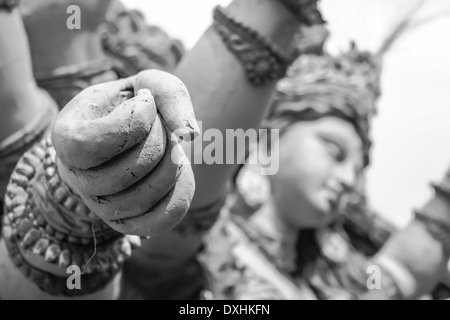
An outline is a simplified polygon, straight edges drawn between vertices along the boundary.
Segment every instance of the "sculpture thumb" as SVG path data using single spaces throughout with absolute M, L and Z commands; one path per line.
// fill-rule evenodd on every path
M 135 92 L 141 89 L 150 89 L 153 95 L 158 111 L 161 115 L 164 122 L 168 129 L 180 139 L 187 141 L 191 141 L 201 133 L 197 122 L 191 100 L 187 89 L 180 79 L 168 73 L 156 70 L 149 70 L 141 72 L 132 78 L 133 85 Z

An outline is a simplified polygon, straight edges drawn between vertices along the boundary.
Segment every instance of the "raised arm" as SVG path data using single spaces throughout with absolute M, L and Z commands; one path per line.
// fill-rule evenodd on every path
M 215 12 L 214 24 L 208 29 L 193 49 L 187 54 L 178 67 L 175 73 L 184 82 L 190 93 L 198 120 L 202 122 L 202 132 L 211 128 L 220 130 L 225 138 L 225 129 L 243 129 L 258 128 L 267 108 L 277 79 L 283 75 L 282 69 L 285 65 L 283 58 L 289 59 L 295 35 L 301 25 L 321 24 L 323 22 L 316 6 L 316 1 L 235 0 L 226 8 Z M 236 166 L 223 164 L 202 165 L 194 164 L 193 168 L 196 179 L 196 191 L 191 209 L 205 207 L 218 199 L 223 193 L 226 181 Z M 290 10 L 287 2 L 301 10 Z M 194 152 L 203 152 L 203 148 L 196 148 Z M 270 53 L 271 48 L 279 54 Z

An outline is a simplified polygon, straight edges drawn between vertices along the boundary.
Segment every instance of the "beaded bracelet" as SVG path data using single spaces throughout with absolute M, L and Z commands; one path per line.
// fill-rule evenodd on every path
M 2 9 L 6 10 L 10 12 L 11 11 L 16 7 L 18 6 L 19 2 L 19 0 L 0 0 L 0 10 Z
M 293 59 L 286 56 L 255 31 L 246 26 L 227 15 L 223 8 L 217 6 L 214 10 L 214 27 L 228 48 L 242 64 L 245 69 L 248 79 L 253 85 L 258 86 L 262 85 L 270 81 L 274 81 L 284 76 L 287 68 Z
M 48 137 L 37 144 L 21 158 L 14 171 L 5 196 L 5 212 L 3 232 L 5 243 L 12 261 L 18 269 L 44 292 L 54 295 L 79 296 L 96 292 L 106 286 L 118 273 L 122 264 L 131 254 L 132 249 L 140 244 L 135 239 L 121 234 L 111 229 L 89 210 L 78 196 L 74 194 L 60 178 L 56 166 L 56 153 Z M 76 265 L 83 271 L 82 290 L 70 290 L 66 284 L 66 268 L 71 265 Z

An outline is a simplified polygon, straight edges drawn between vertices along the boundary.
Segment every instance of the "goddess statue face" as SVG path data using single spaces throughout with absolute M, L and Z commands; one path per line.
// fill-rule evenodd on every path
M 275 204 L 282 219 L 290 225 L 300 228 L 317 228 L 325 226 L 334 220 L 344 202 L 346 192 L 354 188 L 358 182 L 363 168 L 363 143 L 352 124 L 338 117 L 329 116 L 312 121 L 302 121 L 292 124 L 280 138 L 279 142 L 280 158 L 280 167 L 278 173 L 270 177 L 274 194 Z

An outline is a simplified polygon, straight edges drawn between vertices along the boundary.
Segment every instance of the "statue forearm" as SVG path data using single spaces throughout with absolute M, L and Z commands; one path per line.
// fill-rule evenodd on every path
M 250 74 L 245 67 L 247 64 L 241 62 L 242 55 L 237 58 L 236 51 L 225 45 L 223 36 L 219 33 L 216 26 L 211 26 L 196 45 L 181 62 L 176 71 L 176 75 L 184 82 L 190 93 L 195 109 L 197 117 L 202 123 L 202 131 L 212 128 L 219 129 L 224 135 L 226 129 L 243 129 L 258 128 L 266 111 L 275 86 L 275 77 L 261 85 L 257 85 L 249 81 Z M 224 11 L 231 18 L 257 33 L 271 46 L 287 56 L 290 51 L 294 37 L 301 25 L 294 15 L 285 8 L 280 2 L 271 0 L 235 0 Z M 222 164 L 204 165 L 193 165 L 198 188 L 191 207 L 195 209 L 210 204 L 219 198 L 226 181 L 235 166 Z M 196 153 L 204 150 L 195 150 Z M 263 63 L 268 61 L 259 61 Z

